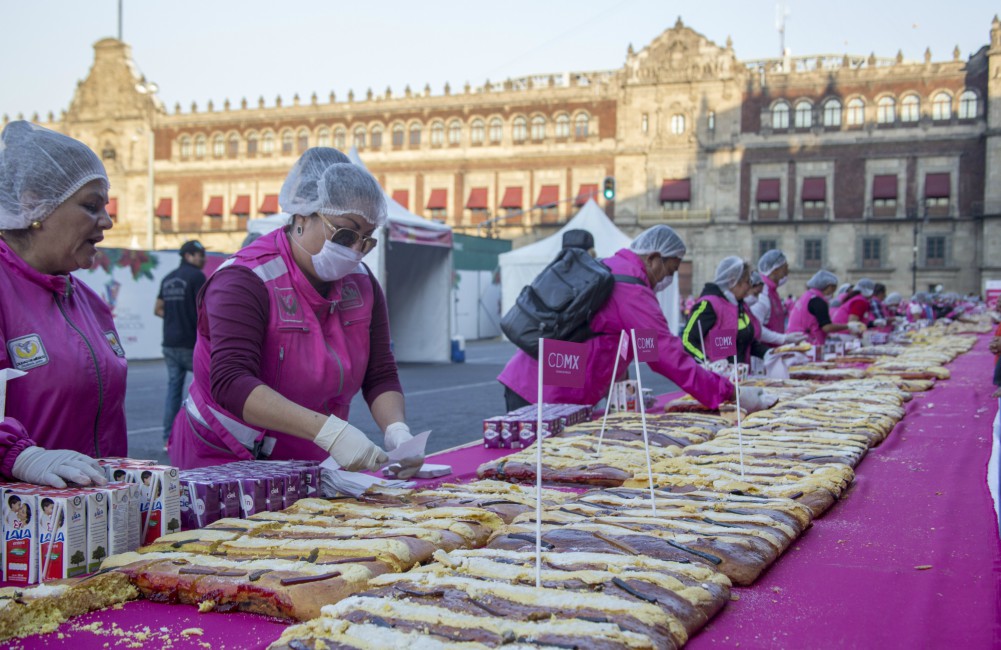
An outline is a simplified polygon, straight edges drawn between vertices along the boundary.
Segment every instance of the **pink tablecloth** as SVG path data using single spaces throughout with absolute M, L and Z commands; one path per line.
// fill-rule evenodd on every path
M 982 338 L 974 351 L 950 365 L 954 378 L 915 398 L 907 407 L 907 415 L 882 446 L 870 452 L 858 469 L 857 481 L 843 500 L 813 526 L 753 587 L 733 590 L 739 596 L 687 647 L 794 648 L 1001 648 L 1001 542 L 985 479 L 996 400 L 990 399 L 992 359 L 986 351 L 987 337 Z M 165 627 L 176 649 L 195 648 L 263 648 L 280 635 L 285 625 L 262 617 L 242 614 L 198 614 L 194 607 L 158 605 L 141 601 L 79 619 L 60 628 L 65 638 L 52 634 L 19 642 L 23 648 L 88 648 L 117 647 L 118 638 L 78 629 L 93 620 L 131 632 L 148 627 L 154 634 L 145 647 L 161 647 L 158 629 Z M 478 445 L 437 454 L 433 462 L 453 465 L 455 475 L 423 483 L 470 480 L 480 463 L 505 455 L 505 450 L 487 450 Z M 204 635 L 178 640 L 181 629 L 199 627 Z

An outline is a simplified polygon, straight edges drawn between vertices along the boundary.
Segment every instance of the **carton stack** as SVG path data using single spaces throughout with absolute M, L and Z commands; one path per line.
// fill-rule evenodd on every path
M 518 449 L 530 446 L 538 436 L 538 411 L 536 405 L 529 405 L 503 415 L 488 418 L 483 421 L 483 429 L 484 447 L 489 448 L 503 448 Z M 592 411 L 591 406 L 566 404 L 542 404 L 542 433 L 544 438 L 559 434 L 564 427 L 579 423 L 590 419 Z

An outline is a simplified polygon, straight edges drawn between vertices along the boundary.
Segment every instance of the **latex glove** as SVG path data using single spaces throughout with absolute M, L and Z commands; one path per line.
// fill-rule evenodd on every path
M 802 332 L 786 332 L 784 336 L 783 344 L 796 344 L 805 341 L 807 338 L 806 334 Z
M 384 451 L 369 440 L 365 434 L 355 427 L 335 416 L 330 415 L 314 440 L 315 444 L 326 451 L 341 467 L 349 471 L 375 470 L 382 466 L 388 459 Z
M 754 386 L 746 387 L 741 386 L 740 389 L 740 407 L 751 413 L 769 408 L 778 401 L 778 397 L 765 391 L 763 388 Z
M 387 451 L 392 451 L 407 441 L 413 438 L 408 425 L 402 422 L 396 422 L 391 424 L 386 428 L 385 435 L 385 447 Z M 400 467 L 395 473 L 396 478 L 405 479 L 412 477 L 423 465 L 424 459 L 424 455 L 420 454 L 406 457 L 393 464 L 390 468 Z
M 64 488 L 70 482 L 80 485 L 107 485 L 107 480 L 102 469 L 96 460 L 73 450 L 48 450 L 33 445 L 23 450 L 15 460 L 11 473 L 15 478 L 28 483 Z
M 863 322 L 857 321 L 851 321 L 847 323 L 849 329 L 851 333 L 856 335 L 860 335 L 864 332 L 866 328 Z
M 880 318 L 879 319 L 875 319 L 871 324 L 875 327 L 882 327 L 886 326 L 887 322 L 886 319 Z

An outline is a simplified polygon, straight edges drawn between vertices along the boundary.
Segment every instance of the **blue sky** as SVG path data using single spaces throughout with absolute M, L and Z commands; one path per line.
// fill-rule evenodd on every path
M 397 94 L 408 84 L 417 91 L 429 82 L 435 95 L 450 81 L 454 93 L 467 81 L 475 85 L 524 74 L 620 68 L 630 42 L 638 51 L 681 16 L 686 24 L 721 45 L 732 35 L 737 56 L 746 60 L 779 54 L 775 0 L 606 0 L 511 0 L 495 3 L 434 0 L 359 3 L 335 0 L 124 0 L 124 34 L 140 70 L 160 87 L 160 96 L 171 110 L 176 101 L 187 111 L 194 100 L 203 109 L 210 98 L 218 108 L 226 97 L 237 103 L 245 95 L 253 106 L 261 94 L 271 106 L 277 93 L 288 103 L 297 91 L 305 102 L 314 90 L 324 99 L 332 89 L 342 100 L 352 88 L 360 96 L 370 87 L 379 94 L 390 85 Z M 786 44 L 795 54 L 846 53 L 894 56 L 899 48 L 908 59 L 920 59 L 930 46 L 935 60 L 949 59 L 956 44 L 964 57 L 988 43 L 990 24 L 999 7 L 985 0 L 892 2 L 887 0 L 787 0 Z M 0 114 L 57 112 L 68 106 L 76 81 L 85 77 L 92 61 L 92 43 L 117 33 L 117 0 L 0 0 L 0 18 L 6 27 L 0 45 Z

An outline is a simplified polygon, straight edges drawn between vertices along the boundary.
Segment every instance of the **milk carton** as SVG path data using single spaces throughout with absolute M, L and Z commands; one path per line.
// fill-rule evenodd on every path
M 136 550 L 139 546 L 141 530 L 139 507 L 139 489 L 137 485 L 128 483 L 111 484 L 101 489 L 107 498 L 108 511 L 107 520 L 107 531 L 108 553 L 112 555 Z
M 37 494 L 38 514 L 39 578 L 41 582 L 78 576 L 87 573 L 88 568 L 87 525 L 87 497 L 81 490 L 48 490 Z
M 4 546 L 2 550 L 3 581 L 16 584 L 35 584 L 38 578 L 38 559 L 39 553 L 37 527 L 38 512 L 36 494 L 33 486 L 22 487 L 6 487 L 2 493 L 2 509 Z
M 87 562 L 86 573 L 96 572 L 100 567 L 101 562 L 110 554 L 108 541 L 109 525 L 109 510 L 110 496 L 108 492 L 101 488 L 81 488 L 75 491 L 84 497 L 86 509 L 86 554 Z
M 105 470 L 113 482 L 125 482 L 137 485 L 139 489 L 140 537 L 140 545 L 146 545 L 155 541 L 158 537 L 180 530 L 180 484 L 177 468 L 157 465 L 123 463 L 116 465 L 106 465 Z

